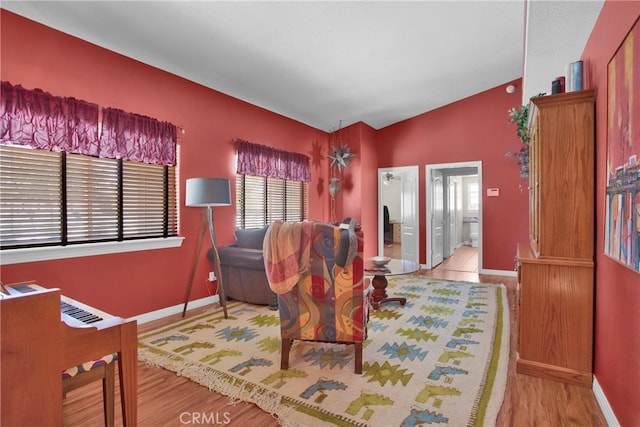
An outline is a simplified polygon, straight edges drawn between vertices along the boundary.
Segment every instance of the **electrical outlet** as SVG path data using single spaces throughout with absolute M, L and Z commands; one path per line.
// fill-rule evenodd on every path
M 211 271 L 213 272 L 209 272 L 209 276 L 208 279 L 210 282 L 215 281 L 216 281 L 216 277 L 215 272 Z

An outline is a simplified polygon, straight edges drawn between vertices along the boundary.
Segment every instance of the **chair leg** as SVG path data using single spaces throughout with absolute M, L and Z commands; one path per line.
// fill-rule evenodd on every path
M 289 353 L 291 345 L 291 340 L 287 338 L 283 338 L 282 340 L 281 347 L 281 370 L 287 370 L 289 367 Z
M 362 361 L 363 347 L 363 343 L 361 342 L 356 342 L 355 345 L 355 373 L 358 374 L 362 374 Z
M 103 379 L 103 395 L 104 417 L 105 427 L 113 427 L 115 415 L 114 409 L 115 393 L 115 363 L 110 363 L 105 366 L 105 376 Z

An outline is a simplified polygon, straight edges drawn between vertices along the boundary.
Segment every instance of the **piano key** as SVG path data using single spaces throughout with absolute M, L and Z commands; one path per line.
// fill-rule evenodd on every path
M 124 319 L 109 314 L 68 297 L 61 295 L 61 307 L 60 312 L 62 321 L 72 327 L 87 327 L 92 326 L 100 329 L 118 324 L 124 322 Z M 30 281 L 25 283 L 13 284 L 4 286 L 10 295 L 15 295 L 24 294 L 46 290 L 47 289 Z

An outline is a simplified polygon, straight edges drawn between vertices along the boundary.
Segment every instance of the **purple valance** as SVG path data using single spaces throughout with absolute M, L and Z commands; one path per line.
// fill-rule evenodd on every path
M 238 156 L 237 173 L 247 175 L 282 179 L 294 181 L 311 182 L 310 163 L 310 159 L 306 155 L 278 150 L 272 147 L 252 143 L 239 139 L 234 140 Z
M 39 89 L 31 90 L 24 89 L 20 85 L 14 86 L 7 82 L 1 82 L 0 123 L 0 144 L 20 145 L 38 149 L 90 155 L 99 157 L 130 160 L 154 164 L 175 165 L 177 133 L 175 125 L 150 118 L 110 108 L 103 108 L 102 135 L 98 136 L 99 110 L 98 105 L 68 97 L 57 97 Z
M 175 125 L 139 115 L 125 112 L 121 110 L 109 108 L 103 108 L 102 113 L 103 117 L 102 134 L 100 138 L 100 149 L 102 157 L 113 158 L 120 158 L 153 164 L 161 164 L 176 165 L 176 150 L 177 130 Z
M 98 127 L 98 105 L 71 98 L 56 97 L 39 89 L 31 90 L 25 89 L 20 86 L 14 86 L 7 82 L 1 82 L 0 120 L 0 143 L 26 146 L 32 148 L 53 151 L 64 151 L 81 154 L 98 155 L 97 133 Z

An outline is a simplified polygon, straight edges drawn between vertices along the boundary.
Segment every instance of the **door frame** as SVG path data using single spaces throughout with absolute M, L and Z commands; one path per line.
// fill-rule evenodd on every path
M 384 174 L 388 172 L 394 172 L 411 171 L 415 173 L 416 179 L 416 184 L 415 199 L 413 204 L 414 208 L 414 213 L 415 223 L 419 225 L 419 193 L 418 189 L 419 183 L 419 168 L 418 164 L 413 166 L 402 166 L 382 168 L 378 168 L 378 254 L 383 257 L 384 253 L 384 218 L 382 198 L 381 196 L 384 186 Z M 419 229 L 414 242 L 415 248 L 416 262 L 419 262 L 420 257 L 419 248 Z M 405 242 L 402 243 L 404 246 Z
M 429 164 L 425 165 L 425 177 L 426 215 L 425 238 L 426 244 L 425 269 L 432 269 L 432 243 L 431 238 L 433 201 L 432 197 L 431 180 L 432 170 L 454 169 L 456 168 L 473 167 L 477 168 L 478 175 L 479 197 L 478 219 L 479 227 L 478 262 L 478 270 L 482 272 L 482 264 L 483 233 L 482 220 L 483 206 L 482 165 L 482 161 L 471 161 L 467 162 L 444 163 L 438 164 Z

